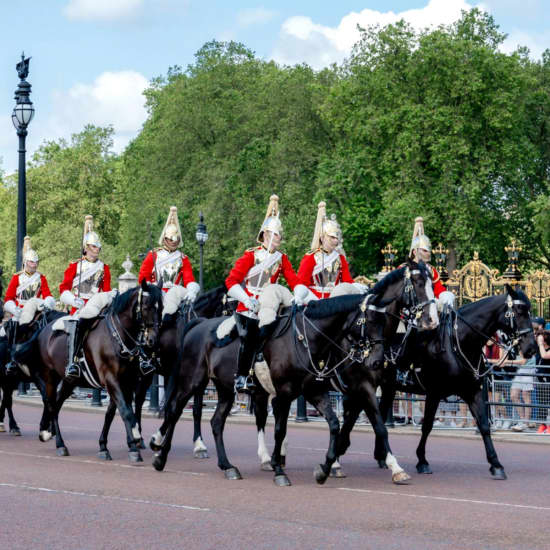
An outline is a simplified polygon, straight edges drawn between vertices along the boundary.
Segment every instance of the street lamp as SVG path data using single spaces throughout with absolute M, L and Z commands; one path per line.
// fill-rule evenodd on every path
M 17 270 L 21 270 L 22 266 L 22 252 L 24 236 L 26 235 L 26 170 L 25 155 L 26 153 L 25 144 L 27 133 L 27 128 L 34 116 L 34 108 L 32 103 L 29 98 L 31 91 L 31 85 L 26 81 L 29 71 L 29 67 L 30 57 L 25 59 L 24 52 L 21 57 L 21 61 L 15 66 L 20 80 L 15 95 L 16 104 L 12 113 L 12 121 L 19 137 L 18 199 L 17 243 L 16 258 L 16 264 Z
M 204 223 L 204 218 L 202 210 L 199 215 L 199 222 L 197 225 L 196 235 L 196 239 L 199 245 L 200 255 L 200 260 L 199 283 L 201 291 L 203 290 L 203 251 L 204 245 L 208 239 L 207 227 Z

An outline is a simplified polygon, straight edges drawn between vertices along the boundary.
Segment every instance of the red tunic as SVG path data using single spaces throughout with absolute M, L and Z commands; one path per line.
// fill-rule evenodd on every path
M 63 280 L 59 287 L 60 294 L 67 290 L 73 292 L 73 282 L 77 274 L 77 266 L 80 260 L 70 263 L 68 267 L 65 271 Z M 98 291 L 101 292 L 106 292 L 111 291 L 111 278 L 109 266 L 104 263 L 103 266 L 103 276 Z M 72 315 L 77 309 L 73 306 L 70 313 Z M 89 299 L 80 296 L 84 301 L 85 304 Z
M 439 295 L 443 292 L 446 291 L 446 288 L 442 282 L 438 273 L 436 269 L 432 266 L 428 264 L 431 269 L 432 277 L 432 283 L 435 297 L 439 299 Z
M 13 275 L 11 280 L 8 286 L 5 297 L 4 302 L 10 301 L 11 300 L 15 302 L 17 306 L 22 308 L 24 304 L 19 303 L 16 294 L 17 289 L 19 285 L 19 275 L 22 273 L 20 272 Z M 48 285 L 46 277 L 42 274 L 40 274 L 40 287 L 36 297 L 43 299 L 52 295 Z
M 260 246 L 256 248 L 247 250 L 236 262 L 226 279 L 225 284 L 228 290 L 236 284 L 241 284 L 246 278 L 250 270 L 255 264 L 255 251 L 263 248 Z M 276 271 L 270 276 L 270 283 L 275 284 L 282 274 L 292 291 L 297 284 L 300 284 L 300 280 L 294 271 L 287 255 L 283 253 Z M 239 302 L 236 312 L 242 312 L 247 310 L 243 303 Z M 256 297 L 260 294 L 253 294 L 245 285 L 244 289 L 247 295 Z
M 317 297 L 322 299 L 330 297 L 330 292 L 322 292 L 315 289 L 317 285 L 313 277 L 313 271 L 316 265 L 315 252 L 307 253 L 303 258 L 299 266 L 298 276 L 302 284 L 308 287 Z M 334 282 L 335 286 L 343 282 L 348 283 L 352 283 L 354 282 L 349 270 L 349 266 L 344 255 L 340 254 L 339 256 L 340 266 Z
M 155 265 L 156 257 L 156 251 L 149 251 L 141 266 L 138 277 L 138 283 L 140 283 L 144 280 L 150 283 L 156 283 Z M 180 284 L 186 287 L 188 283 L 196 281 L 193 274 L 192 266 L 188 257 L 182 254 L 182 266 L 174 282 L 174 286 Z M 162 289 L 167 292 L 170 287 L 166 287 Z

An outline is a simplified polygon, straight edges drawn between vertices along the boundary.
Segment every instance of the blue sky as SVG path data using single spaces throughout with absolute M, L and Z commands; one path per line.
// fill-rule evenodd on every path
M 175 0 L 28 0 L 23 4 L 2 0 L 0 4 L 1 37 L 0 62 L 0 170 L 8 174 L 17 168 L 17 140 L 10 116 L 14 105 L 13 94 L 19 81 L 14 67 L 23 51 L 32 57 L 29 80 L 33 87 L 32 99 L 37 113 L 29 129 L 28 150 L 30 155 L 44 140 L 68 138 L 88 123 L 115 126 L 115 150 L 120 151 L 138 132 L 145 119 L 142 92 L 151 78 L 165 74 L 169 66 L 192 64 L 194 53 L 208 40 L 237 40 L 245 44 L 263 58 L 290 64 L 306 62 L 317 68 L 345 57 L 354 41 L 356 24 L 387 23 L 403 17 L 416 27 L 451 22 L 459 16 L 460 10 L 478 6 L 491 13 L 509 38 L 503 49 L 511 52 L 518 44 L 527 45 L 536 59 L 550 44 L 550 12 L 547 0 L 391 0 L 292 1 L 286 0 L 256 2 L 252 0 L 215 1 Z

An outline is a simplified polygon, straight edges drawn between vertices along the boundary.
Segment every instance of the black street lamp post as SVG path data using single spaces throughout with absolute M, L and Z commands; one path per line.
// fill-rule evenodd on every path
M 196 239 L 199 245 L 200 257 L 199 283 L 201 291 L 203 290 L 203 251 L 204 245 L 208 239 L 207 227 L 204 223 L 204 218 L 202 210 L 199 215 L 199 222 L 197 225 L 196 235 Z
M 27 128 L 34 116 L 34 108 L 32 103 L 29 98 L 31 91 L 31 85 L 26 81 L 29 71 L 29 67 L 30 57 L 25 59 L 24 54 L 22 54 L 22 60 L 15 66 L 20 80 L 15 95 L 16 104 L 13 110 L 12 117 L 12 121 L 15 127 L 19 140 L 18 193 L 18 210 L 16 264 L 17 270 L 21 270 L 22 266 L 22 252 L 24 237 L 26 234 L 26 163 L 25 161 Z

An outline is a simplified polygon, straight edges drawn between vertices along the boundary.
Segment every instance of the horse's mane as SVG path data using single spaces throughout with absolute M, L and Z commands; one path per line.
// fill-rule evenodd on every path
M 131 300 L 135 293 L 139 290 L 140 286 L 137 286 L 129 289 L 123 293 L 116 295 L 112 305 L 112 311 L 116 314 L 120 313 L 128 309 Z M 147 284 L 144 290 L 153 296 L 153 298 L 161 310 L 162 308 L 162 290 L 155 285 Z
M 217 302 L 221 301 L 221 297 L 227 292 L 225 285 L 220 285 L 212 289 L 199 296 L 193 305 L 193 307 L 196 311 L 203 310 L 213 305 L 218 305 Z
M 493 298 L 505 297 L 508 293 L 504 293 L 486 297 L 486 298 L 472 302 L 471 302 L 460 307 L 458 310 L 461 314 L 466 314 L 471 313 L 480 307 L 482 307 L 483 303 L 486 299 Z M 512 298 L 522 300 L 526 306 L 531 307 L 531 304 L 527 296 L 521 289 L 516 289 L 518 290 L 513 290 Z
M 369 288 L 368 294 L 373 294 L 378 295 L 383 294 L 388 287 L 396 282 L 401 279 L 406 266 L 404 266 L 390 272 L 379 281 L 370 289 Z
M 307 317 L 313 319 L 320 319 L 341 313 L 347 313 L 358 307 L 361 302 L 365 299 L 365 294 L 355 294 L 351 295 L 346 295 L 334 298 L 329 298 L 321 300 L 309 302 L 304 312 Z

